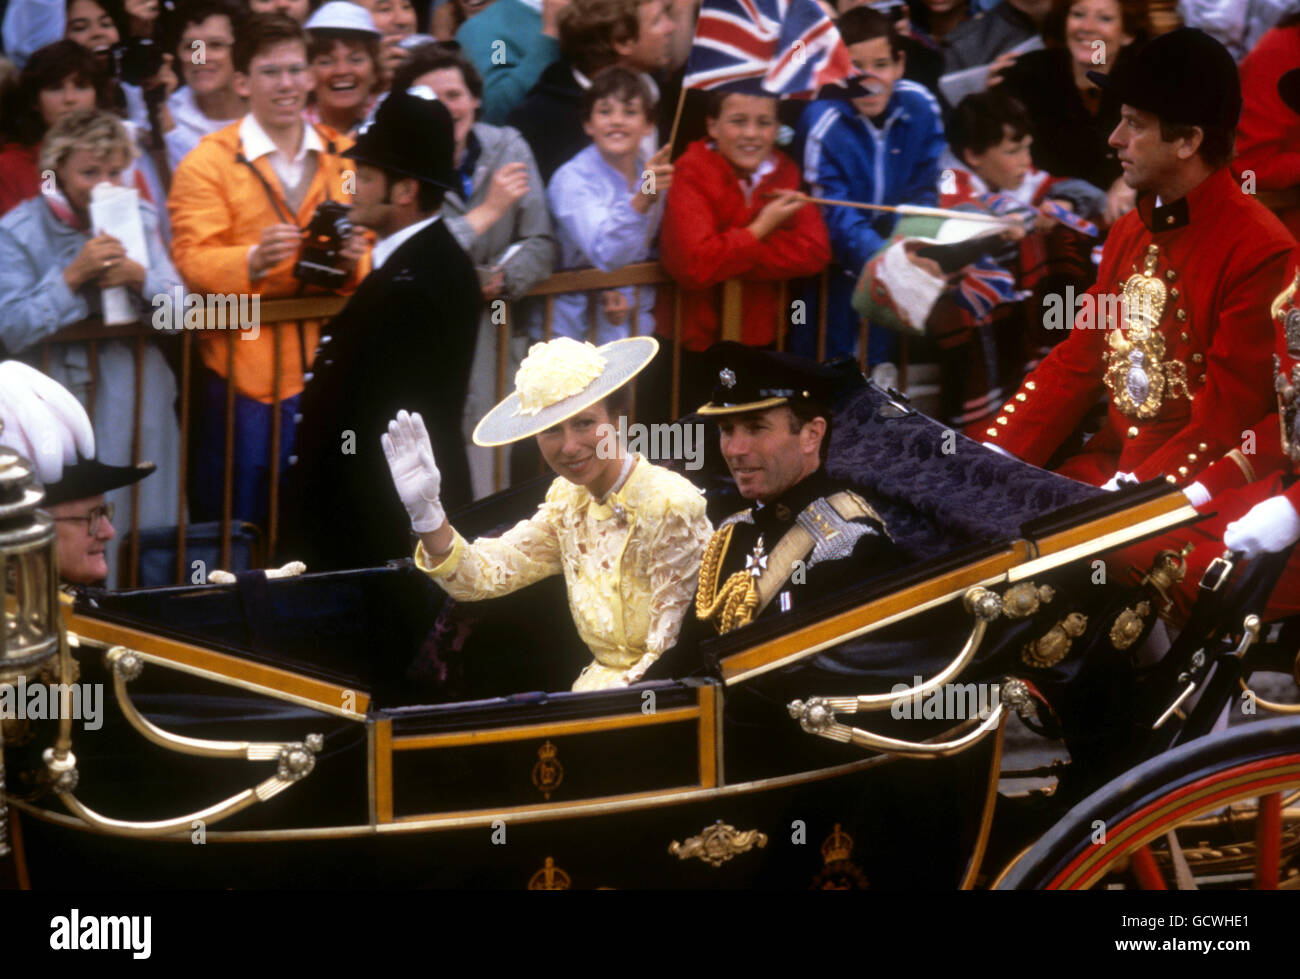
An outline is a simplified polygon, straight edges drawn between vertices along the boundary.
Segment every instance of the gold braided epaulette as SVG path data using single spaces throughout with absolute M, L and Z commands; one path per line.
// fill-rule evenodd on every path
M 701 621 L 717 620 L 714 624 L 720 635 L 751 622 L 757 609 L 759 598 L 755 577 L 745 570 L 734 572 L 719 590 L 718 579 L 736 523 L 730 522 L 723 525 L 710 539 L 701 563 L 695 613 Z

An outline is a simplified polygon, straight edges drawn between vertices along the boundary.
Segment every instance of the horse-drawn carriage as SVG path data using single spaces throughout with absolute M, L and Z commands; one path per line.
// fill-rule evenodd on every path
M 1215 731 L 1224 709 L 1287 710 L 1248 691 L 1252 672 L 1295 669 L 1296 632 L 1259 624 L 1270 568 L 1257 560 L 1244 576 L 1220 561 L 1190 625 L 1158 656 L 1147 641 L 1181 561 L 1168 552 L 1140 579 L 1106 563 L 1114 549 L 1197 519 L 1184 497 L 1161 482 L 1108 494 L 988 451 L 918 414 L 896 396 L 860 382 L 836 406 L 829 468 L 868 496 L 913 560 L 889 573 L 664 658 L 669 675 L 622 689 L 575 693 L 567 687 L 588 657 L 569 620 L 559 578 L 477 605 L 457 605 L 406 560 L 381 568 L 269 580 L 261 571 L 240 574 L 236 583 L 80 594 L 58 602 L 47 523 L 20 463 L 0 464 L 0 535 L 8 600 L 0 683 L 63 683 L 81 698 L 80 718 L 12 717 L 4 721 L 4 768 L 19 878 L 37 887 L 75 886 L 792 887 L 1059 887 L 1253 884 L 1296 887 L 1300 866 L 1300 717 L 1258 720 Z M 530 513 L 546 488 L 542 480 L 501 493 L 455 516 L 468 538 Z M 1031 730 L 1069 759 L 1028 772 L 1003 770 L 1008 726 Z M 725 506 L 725 468 L 711 458 L 692 478 Z M 109 692 L 91 720 L 94 689 Z

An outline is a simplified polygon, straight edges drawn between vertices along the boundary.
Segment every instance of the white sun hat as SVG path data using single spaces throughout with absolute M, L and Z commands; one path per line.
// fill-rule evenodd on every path
M 626 384 L 650 363 L 659 347 L 657 339 L 642 336 L 616 340 L 599 347 L 566 337 L 532 345 L 515 377 L 516 389 L 481 420 L 472 436 L 475 444 L 486 447 L 505 445 L 540 433 L 590 407 Z
M 316 31 L 346 32 L 372 36 L 377 39 L 383 36 L 377 28 L 369 11 L 365 8 L 347 0 L 331 0 L 317 9 L 305 23 L 304 28 L 308 31 Z

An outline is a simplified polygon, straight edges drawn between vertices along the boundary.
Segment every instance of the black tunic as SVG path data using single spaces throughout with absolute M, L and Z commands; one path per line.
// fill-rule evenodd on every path
M 282 530 L 276 552 L 280 560 L 302 559 L 311 571 L 373 566 L 408 555 L 412 546 L 409 519 L 392 486 L 379 438 L 399 409 L 422 413 L 442 477 L 442 502 L 449 513 L 472 500 L 461 421 L 480 316 L 480 289 L 474 266 L 440 219 L 405 241 L 363 281 L 342 311 L 325 328 L 302 398 L 297 450 L 280 510 Z
M 867 517 L 850 521 L 863 530 L 856 541 L 834 541 L 831 553 L 844 552 L 842 557 L 828 557 L 816 553 L 804 558 L 802 567 L 796 566 L 776 595 L 761 612 L 759 617 L 770 616 L 801 607 L 820 597 L 855 585 L 891 570 L 899 565 L 899 552 L 887 534 L 880 520 Z M 822 468 L 768 504 L 752 506 L 735 519 L 730 542 L 717 577 L 720 585 L 734 573 L 745 569 L 761 536 L 765 553 L 770 556 L 780 540 L 794 526 L 799 515 L 811 504 L 849 487 L 831 479 Z

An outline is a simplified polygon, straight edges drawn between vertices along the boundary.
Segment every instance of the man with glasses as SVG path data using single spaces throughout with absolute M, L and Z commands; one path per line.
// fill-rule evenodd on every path
M 168 203 L 173 223 L 173 258 L 190 292 L 204 297 L 250 297 L 260 301 L 350 291 L 367 270 L 362 239 L 354 233 L 343 242 L 333 264 L 346 278 L 335 291 L 315 283 L 316 276 L 298 276 L 305 230 L 324 203 L 350 203 L 355 178 L 352 164 L 340 155 L 351 143 L 326 127 L 307 124 L 302 113 L 313 82 L 303 27 L 282 14 L 253 15 L 235 41 L 233 85 L 250 110 L 242 120 L 203 138 L 177 169 Z M 199 435 L 191 508 L 194 520 L 214 520 L 220 517 L 225 458 L 227 384 L 235 385 L 232 517 L 266 526 L 269 513 L 275 402 L 280 401 L 278 473 L 282 479 L 293 455 L 300 394 L 320 337 L 320 321 L 277 324 L 275 328 L 242 330 L 237 341 L 211 325 L 196 338 L 205 369 L 198 381 Z
M 102 585 L 109 573 L 105 552 L 107 545 L 118 535 L 113 523 L 114 505 L 105 501 L 105 493 L 135 483 L 155 470 L 153 462 L 123 467 L 107 465 L 92 458 L 79 460 L 75 465 L 65 467 L 61 480 L 46 486 L 46 497 L 43 506 L 55 520 L 60 578 L 65 585 Z
M 94 431 L 85 409 L 64 386 L 17 359 L 0 361 L 0 444 L 24 457 L 44 489 L 43 507 L 55 521 L 60 575 L 65 585 L 101 585 L 109 574 L 105 546 L 117 536 L 112 521 L 115 505 L 106 502 L 105 493 L 134 484 L 155 470 L 155 464 L 146 462 L 131 466 L 111 466 L 97 461 Z

